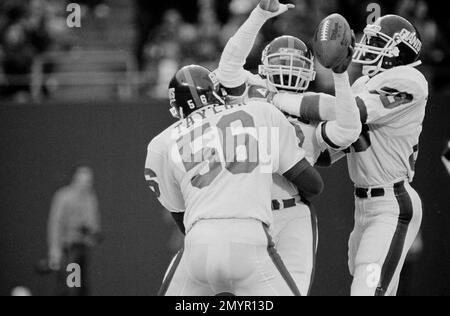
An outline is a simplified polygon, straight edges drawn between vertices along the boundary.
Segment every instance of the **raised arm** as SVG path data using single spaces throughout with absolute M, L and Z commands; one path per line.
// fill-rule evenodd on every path
M 336 120 L 336 97 L 323 93 L 297 94 L 279 93 L 274 96 L 273 102 L 276 107 L 282 111 L 290 115 L 301 119 L 307 121 L 319 122 Z
M 270 19 L 280 15 L 295 7 L 291 4 L 286 5 L 280 4 L 278 0 L 262 0 L 258 6 L 253 11 L 250 16 L 233 37 L 229 41 L 226 46 L 223 53 L 216 73 L 219 80 L 224 87 L 230 89 L 234 89 L 242 87 L 248 81 L 249 73 L 243 69 L 249 55 L 254 45 L 259 32 L 265 23 Z
M 347 148 L 357 141 L 362 131 L 362 125 L 360 115 L 356 100 L 354 96 L 350 85 L 348 73 L 346 71 L 342 73 L 333 73 L 336 91 L 336 120 L 322 123 L 318 129 L 318 141 L 324 145 L 324 149 L 329 148 L 337 150 Z

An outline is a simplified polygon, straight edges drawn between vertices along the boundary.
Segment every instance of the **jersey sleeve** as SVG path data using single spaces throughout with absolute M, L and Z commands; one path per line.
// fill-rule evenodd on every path
M 251 14 L 245 23 L 241 26 L 237 32 L 228 42 L 221 57 L 219 67 L 215 72 L 222 85 L 226 88 L 235 88 L 244 85 L 248 80 L 248 72 L 244 71 L 244 66 L 256 40 L 259 32 L 267 20 L 272 16 L 258 6 Z
M 275 95 L 273 101 L 274 105 L 282 111 L 288 114 L 306 121 L 320 122 L 323 121 L 332 121 L 336 119 L 336 101 L 335 97 L 327 94 L 319 93 L 291 94 L 280 93 Z
M 365 91 L 357 95 L 357 102 L 361 112 L 361 116 L 364 118 L 363 123 L 372 124 L 388 124 L 413 111 L 417 105 L 425 104 L 428 97 L 428 84 L 425 78 L 416 69 L 399 67 L 397 69 L 393 69 L 385 73 L 379 75 L 368 82 Z
M 327 149 L 321 153 L 315 165 L 315 166 L 323 168 L 328 168 L 332 166 L 346 157 L 346 155 L 343 151 L 339 151 L 331 149 Z
M 275 144 L 278 148 L 277 152 L 278 156 L 278 170 L 275 172 L 283 176 L 287 172 L 291 170 L 295 165 L 306 158 L 306 152 L 299 145 L 299 140 L 295 128 L 281 112 L 273 108 L 273 112 L 274 126 L 279 128 L 279 133 L 278 144 Z
M 263 85 L 249 85 L 248 90 L 248 98 L 251 99 L 258 99 L 266 101 L 271 101 L 269 100 L 272 94 L 269 89 L 268 89 Z
M 335 83 L 336 97 L 336 120 L 322 123 L 319 126 L 317 138 L 322 149 L 328 149 L 330 148 L 336 150 L 345 149 L 358 140 L 361 133 L 362 127 L 360 116 L 360 111 L 357 106 L 357 103 L 349 82 L 349 77 L 347 73 L 342 74 L 333 74 Z
M 156 196 L 164 208 L 171 212 L 180 213 L 185 211 L 185 205 L 183 196 L 178 183 L 176 181 L 172 172 L 171 173 L 172 168 L 169 164 L 169 158 L 165 155 L 150 146 L 148 150 L 147 158 L 145 168 L 145 178 L 148 185 L 151 190 Z

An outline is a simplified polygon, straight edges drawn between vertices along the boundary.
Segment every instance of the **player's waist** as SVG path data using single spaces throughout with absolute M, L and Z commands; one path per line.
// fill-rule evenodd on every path
M 268 226 L 259 220 L 255 219 L 208 219 L 206 220 L 200 220 L 194 224 L 186 236 L 186 242 L 192 244 L 221 244 L 229 242 L 259 245 L 267 245 L 267 240 L 268 242 L 266 231 L 268 231 Z
M 360 199 L 367 199 L 384 197 L 389 196 L 397 196 L 407 192 L 407 188 L 409 185 L 409 181 L 405 180 L 401 180 L 392 184 L 386 185 L 377 186 L 369 187 L 362 187 L 356 186 L 354 192 L 356 197 Z
M 298 196 L 287 199 L 273 199 L 272 202 L 272 211 L 277 212 L 277 211 L 281 211 L 286 209 L 290 209 L 295 207 L 299 204 L 304 204 L 308 205 L 310 203 L 309 202 L 299 196 Z

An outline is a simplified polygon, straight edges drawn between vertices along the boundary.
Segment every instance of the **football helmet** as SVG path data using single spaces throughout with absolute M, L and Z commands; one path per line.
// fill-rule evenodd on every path
M 175 118 L 184 119 L 194 112 L 206 106 L 213 105 L 224 104 L 225 97 L 220 86 L 219 82 L 213 73 L 207 69 L 203 67 L 195 65 L 191 65 L 183 68 L 177 72 L 171 81 L 169 87 L 170 112 Z
M 418 60 L 420 56 L 422 48 L 422 43 L 420 35 L 416 28 L 408 21 L 402 17 L 397 15 L 387 15 L 380 18 L 373 24 L 369 25 L 365 28 L 363 37 L 360 43 L 356 45 L 353 62 L 363 65 L 363 71 L 364 75 L 374 76 L 380 72 L 399 66 L 404 66 L 409 65 L 414 67 L 422 64 Z
M 298 92 L 307 90 L 311 82 L 315 80 L 316 74 L 314 70 L 314 58 L 311 51 L 304 42 L 297 38 L 290 36 L 283 36 L 277 38 L 270 43 L 265 49 L 262 56 L 262 64 L 260 67 L 260 75 L 265 77 L 270 85 L 279 90 L 285 90 L 293 92 Z

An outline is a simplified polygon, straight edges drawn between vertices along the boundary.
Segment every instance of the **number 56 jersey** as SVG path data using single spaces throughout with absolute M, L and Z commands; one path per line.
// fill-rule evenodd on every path
M 173 125 L 153 140 L 149 145 L 146 166 L 146 179 L 150 187 L 156 194 L 162 205 L 171 212 L 185 212 L 184 222 L 187 233 L 197 221 L 211 219 L 256 219 L 270 226 L 273 220 L 271 205 L 272 173 L 284 174 L 289 171 L 299 162 L 305 158 L 305 153 L 298 145 L 295 129 L 276 108 L 264 102 L 251 101 L 243 105 L 210 106 L 199 110 L 187 118 Z
M 428 99 L 428 83 L 424 76 L 416 69 L 408 66 L 403 66 L 391 69 L 379 74 L 373 78 L 365 77 L 360 78 L 353 86 L 353 91 L 357 98 L 364 126 L 362 135 L 359 141 L 351 147 L 348 157 L 350 176 L 357 187 L 367 188 L 392 184 L 406 179 L 413 181 L 415 166 L 418 154 L 420 137 Z

